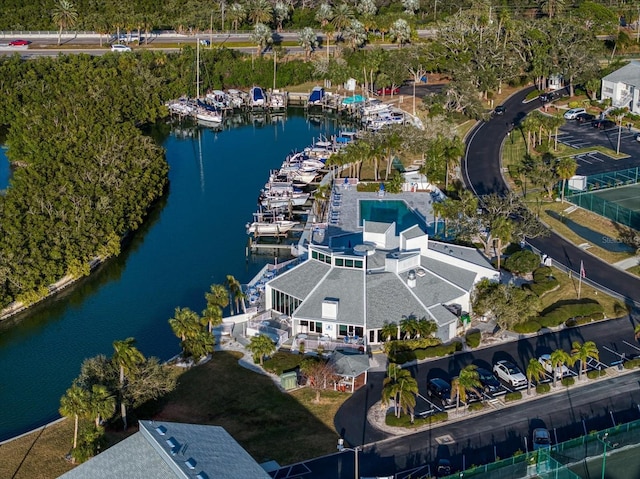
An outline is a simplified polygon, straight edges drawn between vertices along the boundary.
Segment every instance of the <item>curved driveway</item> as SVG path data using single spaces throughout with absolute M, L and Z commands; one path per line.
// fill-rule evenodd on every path
M 529 87 L 515 94 L 504 103 L 506 110 L 505 115 L 493 117 L 489 122 L 480 123 L 469 133 L 465 157 L 462 166 L 463 178 L 467 186 L 478 196 L 494 193 L 503 194 L 508 190 L 502 175 L 500 156 L 502 142 L 508 132 L 513 121 L 519 120 L 539 106 L 537 101 L 522 103 L 533 87 Z M 640 307 L 640 279 L 610 265 L 581 249 L 552 232 L 549 237 L 528 239 L 529 244 L 548 255 L 556 262 L 577 273 L 582 260 L 587 279 L 604 289 L 612 290 L 624 298 L 627 303 Z M 518 134 L 516 129 L 511 134 Z

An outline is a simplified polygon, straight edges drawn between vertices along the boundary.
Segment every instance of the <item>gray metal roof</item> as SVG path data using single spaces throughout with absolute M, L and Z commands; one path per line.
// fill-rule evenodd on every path
M 493 267 L 489 261 L 480 251 L 475 248 L 466 247 L 447 243 L 443 243 L 431 240 L 428 243 L 428 248 L 441 253 L 450 255 L 468 262 L 484 267 L 493 269 Z
M 411 239 L 423 236 L 426 236 L 426 233 L 417 225 L 415 225 L 401 232 L 403 236 L 404 236 L 408 239 Z
M 395 233 L 395 223 L 390 223 L 371 221 L 364 221 L 364 231 L 367 232 L 380 234 L 385 233 L 392 227 Z
M 467 293 L 467 292 L 456 286 L 445 281 L 426 270 L 424 277 L 416 276 L 416 285 L 412 290 L 422 303 L 428 308 L 434 305 L 451 302 Z M 408 271 L 398 274 L 405 284 L 408 276 Z
M 436 336 L 444 341 L 448 341 L 452 338 L 450 336 L 449 325 L 454 322 L 457 322 L 458 317 L 442 305 L 436 305 L 430 308 L 429 307 L 429 312 L 438 325 L 438 329 L 436 332 Z
M 420 318 L 428 315 L 424 306 L 412 293 L 416 291 L 410 288 L 394 273 L 385 272 L 366 275 L 367 287 L 367 329 L 374 329 L 381 328 L 385 322 L 399 322 L 403 316 L 413 316 Z
M 301 304 L 295 313 L 295 318 L 313 320 L 332 321 L 322 317 L 322 304 L 325 299 L 330 298 L 339 300 L 336 323 L 359 325 L 364 325 L 364 281 L 365 271 L 360 269 L 352 269 L 335 267 L 321 282 L 319 277 L 314 277 L 317 287 Z
M 343 352 L 339 351 L 335 351 L 330 359 L 330 363 L 333 364 L 337 374 L 343 376 L 356 377 L 368 370 L 370 366 L 369 358 L 367 354 L 364 354 L 354 350 L 351 352 L 346 350 Z
M 421 257 L 421 266 L 425 269 L 440 277 L 445 278 L 457 286 L 465 290 L 470 291 L 474 284 L 477 274 L 474 272 L 431 258 Z
M 636 61 L 631 61 L 630 63 L 611 73 L 605 76 L 602 80 L 614 83 L 622 83 L 640 88 L 640 62 Z
M 195 477 L 199 473 L 203 478 L 234 479 L 241 477 L 249 477 L 259 479 L 270 479 L 269 475 L 257 463 L 233 438 L 224 428 L 217 426 L 200 425 L 165 422 L 140 421 L 140 430 L 136 433 L 62 476 L 66 479 L 77 478 L 89 479 L 116 478 L 139 479 L 148 478 L 166 479 Z
M 331 265 L 315 260 L 308 260 L 268 282 L 270 286 L 289 295 L 302 300 L 308 296 L 317 284 L 328 272 L 331 268 Z

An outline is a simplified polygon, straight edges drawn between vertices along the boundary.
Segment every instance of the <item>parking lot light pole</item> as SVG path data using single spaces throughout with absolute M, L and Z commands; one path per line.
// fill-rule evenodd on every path
M 615 448 L 617 445 L 617 443 L 611 444 L 607 439 L 609 434 L 607 431 L 602 437 L 598 436 L 595 437 L 603 444 L 603 457 L 601 475 L 601 479 L 605 478 L 606 463 L 606 459 L 607 447 Z
M 355 461 L 354 472 L 354 478 L 359 479 L 359 456 L 358 458 L 359 447 L 357 446 L 353 448 L 349 448 L 344 446 L 344 439 L 339 437 L 338 441 L 337 448 L 339 452 L 348 451 L 353 451 L 355 456 L 354 457 Z

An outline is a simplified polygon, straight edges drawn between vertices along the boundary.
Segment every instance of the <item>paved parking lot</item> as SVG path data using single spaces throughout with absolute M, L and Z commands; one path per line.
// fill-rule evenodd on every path
M 640 143 L 634 138 L 639 131 L 623 128 L 620 133 L 620 152 L 629 155 L 627 158 L 615 159 L 596 151 L 585 153 L 574 157 L 578 163 L 577 175 L 592 175 L 609 171 L 621 170 L 640 166 Z M 603 131 L 592 127 L 590 122 L 580 124 L 575 121 L 568 121 L 558 132 L 558 142 L 576 149 L 580 149 L 598 146 L 603 146 L 616 152 L 618 139 L 618 126 Z

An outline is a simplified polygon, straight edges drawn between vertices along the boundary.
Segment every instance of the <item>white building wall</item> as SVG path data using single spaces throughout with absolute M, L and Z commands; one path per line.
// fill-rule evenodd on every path
M 499 279 L 499 272 L 490 267 L 484 267 L 467 261 L 454 255 L 446 254 L 433 250 L 429 250 L 425 252 L 424 256 L 430 258 L 470 271 L 477 272 L 476 282 L 484 278 L 497 281 Z

